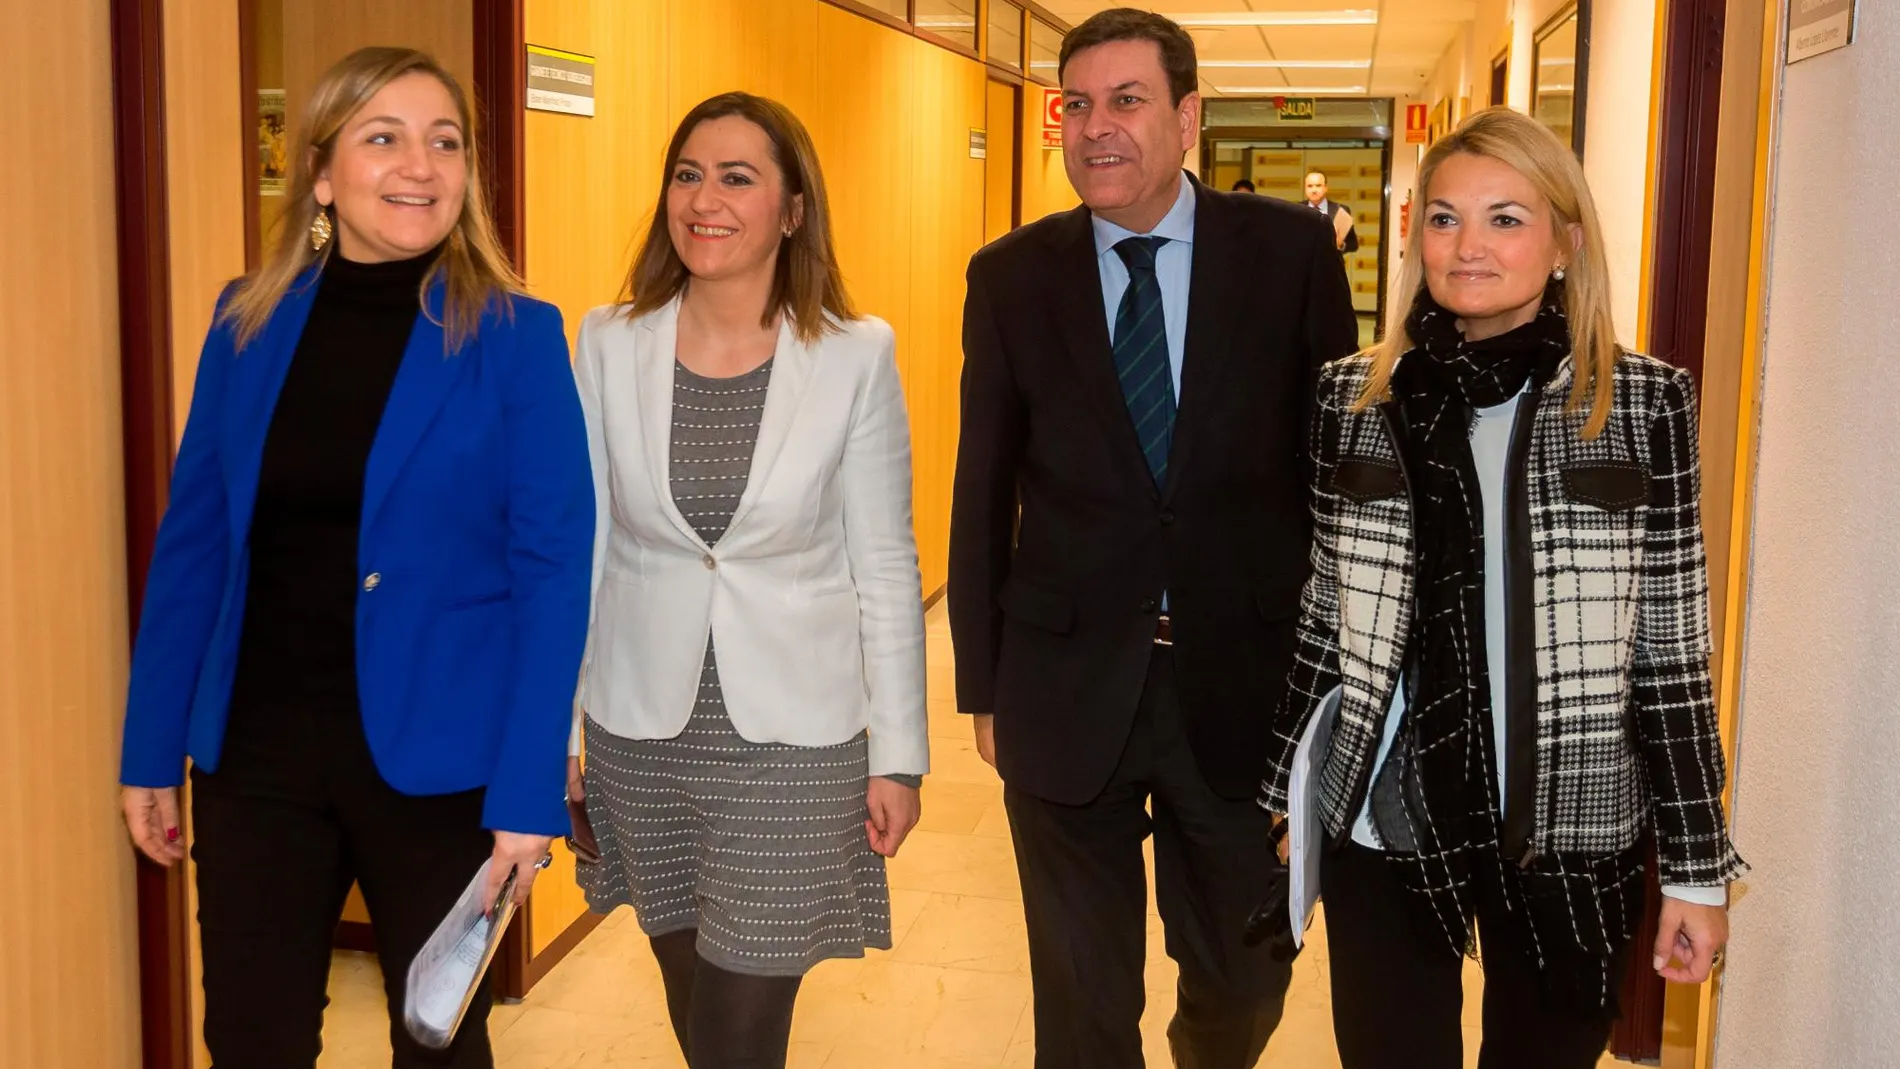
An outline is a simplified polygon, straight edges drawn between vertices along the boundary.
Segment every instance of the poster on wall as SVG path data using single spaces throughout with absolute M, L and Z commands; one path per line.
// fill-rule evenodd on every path
M 1063 91 L 1057 88 L 1044 88 L 1044 99 L 1042 133 L 1042 144 L 1044 149 L 1060 150 L 1062 146 L 1062 133 Z
M 284 89 L 260 89 L 258 93 L 257 168 L 260 196 L 283 196 L 288 173 L 287 156 L 286 93 Z

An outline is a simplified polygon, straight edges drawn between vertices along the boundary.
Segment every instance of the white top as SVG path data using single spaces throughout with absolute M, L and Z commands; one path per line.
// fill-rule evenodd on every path
M 1491 701 L 1500 809 L 1506 796 L 1504 778 L 1507 733 L 1506 664 L 1506 614 L 1503 546 L 1505 541 L 1505 477 L 1514 427 L 1522 396 L 1498 406 L 1476 410 L 1471 445 L 1481 495 L 1484 556 L 1486 651 Z M 1376 778 L 1393 744 L 1404 709 L 1404 679 L 1396 679 L 1373 772 Z M 1727 902 L 1726 887 L 1662 887 L 1664 895 L 1696 904 L 1720 906 Z M 1375 849 L 1379 848 L 1368 798 L 1351 831 L 1354 842 Z
M 575 365 L 594 469 L 597 503 L 593 612 L 569 752 L 578 751 L 582 710 L 614 735 L 634 739 L 672 739 L 685 727 L 696 701 L 709 631 L 716 634 L 722 687 L 731 724 L 746 741 L 815 747 L 843 743 L 868 728 L 870 774 L 925 774 L 928 770 L 923 609 L 912 523 L 909 433 L 890 326 L 872 317 L 853 321 L 807 345 L 782 327 L 747 483 L 726 532 L 710 547 L 681 513 L 670 490 L 678 300 L 633 322 L 611 307 L 590 312 L 580 330 Z

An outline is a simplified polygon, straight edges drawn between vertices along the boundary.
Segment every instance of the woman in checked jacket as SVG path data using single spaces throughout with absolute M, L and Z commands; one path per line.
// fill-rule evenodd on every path
M 1643 906 L 1646 836 L 1657 840 L 1665 901 L 1653 966 L 1671 981 L 1704 981 L 1727 939 L 1727 884 L 1746 869 L 1730 842 L 1720 799 L 1725 775 L 1710 682 L 1706 574 L 1699 514 L 1695 388 L 1688 373 L 1615 346 L 1603 239 L 1579 162 L 1551 131 L 1523 115 L 1499 108 L 1477 114 L 1431 149 L 1420 168 L 1424 223 L 1410 237 L 1399 291 L 1412 301 L 1383 344 L 1324 369 L 1313 430 L 1316 541 L 1299 624 L 1299 647 L 1261 805 L 1283 813 L 1294 750 L 1319 708 L 1335 718 L 1315 790 L 1329 842 L 1320 862 L 1336 1032 L 1345 1069 L 1462 1066 L 1461 956 L 1481 953 L 1486 972 L 1481 1068 L 1595 1066 L 1616 1015 L 1615 993 Z

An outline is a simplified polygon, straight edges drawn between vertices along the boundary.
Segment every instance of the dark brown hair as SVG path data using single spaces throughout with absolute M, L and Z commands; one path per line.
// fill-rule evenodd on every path
M 748 93 L 732 92 L 710 98 L 696 106 L 680 123 L 668 146 L 659 196 L 648 230 L 619 296 L 630 319 L 662 308 L 685 290 L 691 278 L 672 241 L 667 220 L 668 192 L 685 142 L 701 123 L 730 116 L 742 117 L 766 133 L 774 161 L 784 177 L 783 221 L 798 224 L 779 246 L 772 292 L 761 318 L 767 327 L 782 313 L 790 318 L 796 336 L 808 345 L 825 332 L 838 330 L 835 322 L 859 318 L 850 302 L 836 256 L 824 183 L 814 144 L 802 122 L 784 104 Z M 802 212 L 795 221 L 791 199 L 803 195 Z
M 475 335 L 484 311 L 495 301 L 504 310 L 512 309 L 507 298 L 525 291 L 497 238 L 485 199 L 474 111 L 457 79 L 429 54 L 409 48 L 365 47 L 352 52 L 326 71 L 312 90 L 296 148 L 287 154 L 290 168 L 285 211 L 261 265 L 242 279 L 221 318 L 236 325 L 236 347 L 241 351 L 260 331 L 297 278 L 312 264 L 326 260 L 339 243 L 333 239 L 319 251 L 311 250 L 309 231 L 319 212 L 335 212 L 316 203 L 314 182 L 332 160 L 340 130 L 386 86 L 409 74 L 426 74 L 442 84 L 453 102 L 462 128 L 462 152 L 466 165 L 466 187 L 460 213 L 418 293 L 419 306 L 436 277 L 444 278 L 447 292 L 441 313 L 447 347 L 452 352 Z
M 1117 41 L 1142 40 L 1154 42 L 1160 49 L 1162 66 L 1167 74 L 1172 104 L 1178 107 L 1183 99 L 1198 88 L 1198 67 L 1194 42 L 1187 32 L 1174 22 L 1160 15 L 1131 8 L 1113 8 L 1101 12 L 1087 19 L 1064 36 L 1059 53 L 1058 81 L 1075 54 L 1087 49 Z

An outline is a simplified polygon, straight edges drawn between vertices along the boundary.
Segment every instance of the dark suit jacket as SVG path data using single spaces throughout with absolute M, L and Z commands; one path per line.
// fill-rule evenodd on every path
M 1327 204 L 1330 210 L 1327 216 L 1328 222 L 1335 226 L 1337 217 L 1342 214 L 1347 215 L 1350 224 L 1352 220 L 1351 209 L 1341 203 L 1328 200 Z M 1342 253 L 1356 252 L 1359 248 L 1359 241 L 1356 234 L 1356 227 L 1348 226 Z
M 1223 796 L 1249 798 L 1266 766 L 1271 715 L 1286 683 L 1310 538 L 1304 437 L 1319 366 L 1356 348 L 1356 320 L 1331 229 L 1317 213 L 1267 198 L 1209 190 L 1197 182 L 1193 261 L 1180 405 L 1165 486 L 1157 489 L 1145 465 L 1115 372 L 1089 212 L 1081 207 L 1021 228 L 980 251 L 970 263 L 965 311 L 961 438 L 955 479 L 948 590 L 961 710 L 995 715 L 999 770 L 1011 787 L 1061 803 L 1081 804 L 1100 794 L 1125 746 L 1148 669 L 1160 600 L 1169 597 L 1184 718 L 1202 773 Z

